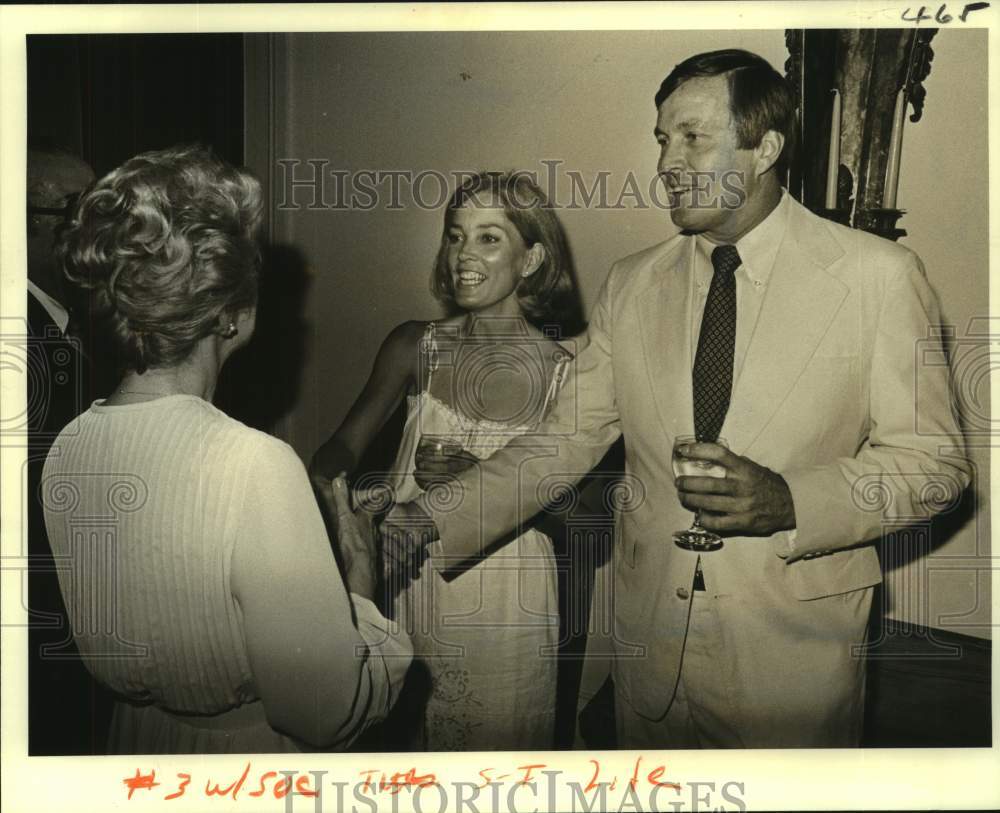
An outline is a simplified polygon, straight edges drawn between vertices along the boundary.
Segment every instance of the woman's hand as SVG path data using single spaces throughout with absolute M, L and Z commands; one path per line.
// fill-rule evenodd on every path
M 394 577 L 403 574 L 411 574 L 420 567 L 426 555 L 426 549 L 429 544 L 438 538 L 438 531 L 431 517 L 422 507 L 418 501 L 395 505 L 387 515 L 379 530 L 387 580 L 391 581 Z
M 466 451 L 455 440 L 442 436 L 428 436 L 421 438 L 415 453 L 414 466 L 414 478 L 421 489 L 426 491 L 436 484 L 446 483 L 463 471 L 478 463 L 478 458 Z
M 375 588 L 374 565 L 376 558 L 374 531 L 370 515 L 362 510 L 356 514 L 351 508 L 346 480 L 340 475 L 332 481 L 326 481 L 326 485 L 321 486 L 324 497 L 334 516 L 338 547 L 341 553 L 345 569 L 344 577 L 349 591 L 370 599 L 374 598 Z

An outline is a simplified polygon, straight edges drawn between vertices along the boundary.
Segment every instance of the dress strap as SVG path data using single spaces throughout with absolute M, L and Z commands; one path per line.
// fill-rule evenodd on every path
M 434 373 L 438 368 L 440 364 L 439 350 L 436 339 L 436 323 L 432 321 L 427 324 L 421 342 L 421 352 L 425 360 L 427 372 L 426 391 L 430 393 L 432 378 Z
M 569 364 L 572 358 L 571 354 L 564 350 L 559 350 L 555 368 L 547 390 L 541 413 L 541 420 L 545 419 L 565 379 Z

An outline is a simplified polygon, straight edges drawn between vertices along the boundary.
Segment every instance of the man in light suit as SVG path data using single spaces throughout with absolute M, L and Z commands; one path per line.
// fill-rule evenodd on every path
M 815 217 L 782 190 L 780 179 L 793 132 L 794 98 L 784 79 L 759 56 L 731 50 L 698 55 L 676 66 L 656 94 L 659 165 L 681 234 L 614 264 L 594 309 L 585 347 L 540 440 L 525 438 L 461 479 L 465 500 L 453 511 L 429 501 L 394 508 L 385 527 L 391 553 L 405 556 L 418 541 L 408 523 L 432 520 L 440 537 L 430 555 L 471 557 L 542 509 L 540 484 L 557 474 L 583 475 L 618 436 L 624 433 L 627 472 L 641 484 L 642 500 L 621 517 L 614 566 L 615 703 L 620 747 L 848 747 L 860 744 L 865 663 L 855 648 L 864 642 L 872 594 L 881 572 L 873 543 L 886 527 L 923 519 L 951 503 L 967 485 L 969 469 L 952 407 L 948 367 L 923 364 L 927 351 L 942 351 L 931 329 L 940 321 L 937 303 L 916 255 L 900 245 Z M 724 465 L 726 478 L 674 477 L 670 463 L 675 436 L 697 433 L 729 444 L 691 443 L 686 454 Z M 704 526 L 726 537 L 722 549 L 699 554 L 674 545 L 672 533 L 687 527 L 698 510 Z

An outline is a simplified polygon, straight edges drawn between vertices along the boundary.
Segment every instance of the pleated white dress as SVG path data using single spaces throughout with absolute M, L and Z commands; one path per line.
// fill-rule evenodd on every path
M 301 750 L 296 742 L 271 728 L 257 693 L 247 651 L 242 611 L 229 586 L 234 546 L 257 535 L 266 543 L 278 544 L 317 533 L 326 545 L 326 533 L 302 462 L 287 444 L 243 425 L 196 396 L 176 395 L 131 405 L 105 406 L 99 401 L 65 428 L 53 446 L 45 465 L 42 486 L 46 523 L 74 636 L 87 668 L 98 680 L 119 695 L 109 737 L 110 753 L 269 753 Z M 353 595 L 358 630 L 369 647 L 362 686 L 345 688 L 355 698 L 350 720 L 345 721 L 343 746 L 371 721 L 387 714 L 404 677 L 408 644 L 367 599 Z M 344 657 L 354 657 L 352 618 L 329 618 L 329 623 L 344 631 Z M 345 591 L 338 579 L 328 589 Z

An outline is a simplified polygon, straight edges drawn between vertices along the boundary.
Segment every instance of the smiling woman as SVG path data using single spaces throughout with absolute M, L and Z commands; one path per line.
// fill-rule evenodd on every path
M 544 194 L 525 172 L 508 173 L 484 172 L 468 180 L 456 190 L 446 210 L 444 233 L 432 276 L 432 293 L 445 302 L 484 315 L 524 316 L 538 326 L 543 322 L 563 324 L 572 320 L 575 286 L 564 232 Z M 478 290 L 488 276 L 493 282 L 484 290 Z M 500 301 L 491 301 L 505 291 Z
M 434 499 L 450 500 L 456 475 L 488 458 L 513 439 L 534 432 L 554 401 L 571 355 L 541 328 L 559 324 L 571 310 L 575 290 L 563 230 L 540 190 L 523 174 L 483 173 L 468 180 L 451 196 L 432 277 L 432 291 L 459 312 L 439 322 L 408 322 L 396 328 L 383 343 L 369 381 L 338 430 L 313 458 L 312 472 L 319 485 L 354 466 L 404 395 L 408 395 L 408 415 L 396 460 L 386 483 L 397 503 L 408 503 L 426 492 Z M 385 600 L 412 637 L 417 655 L 399 706 L 394 749 L 459 750 L 543 750 L 553 746 L 558 632 L 557 572 L 550 538 L 531 527 L 518 537 L 494 548 L 457 574 L 453 562 L 426 559 L 414 573 L 387 572 Z M 359 488 L 357 497 L 370 502 L 373 493 Z
M 494 197 L 490 195 L 484 200 L 478 198 L 476 204 L 463 206 L 454 215 L 453 222 L 447 232 L 447 266 L 456 304 L 464 309 L 475 310 L 480 314 L 518 316 L 521 310 L 516 295 L 519 283 L 536 272 L 544 256 L 544 248 L 538 243 L 528 246 L 512 224 L 502 213 Z

